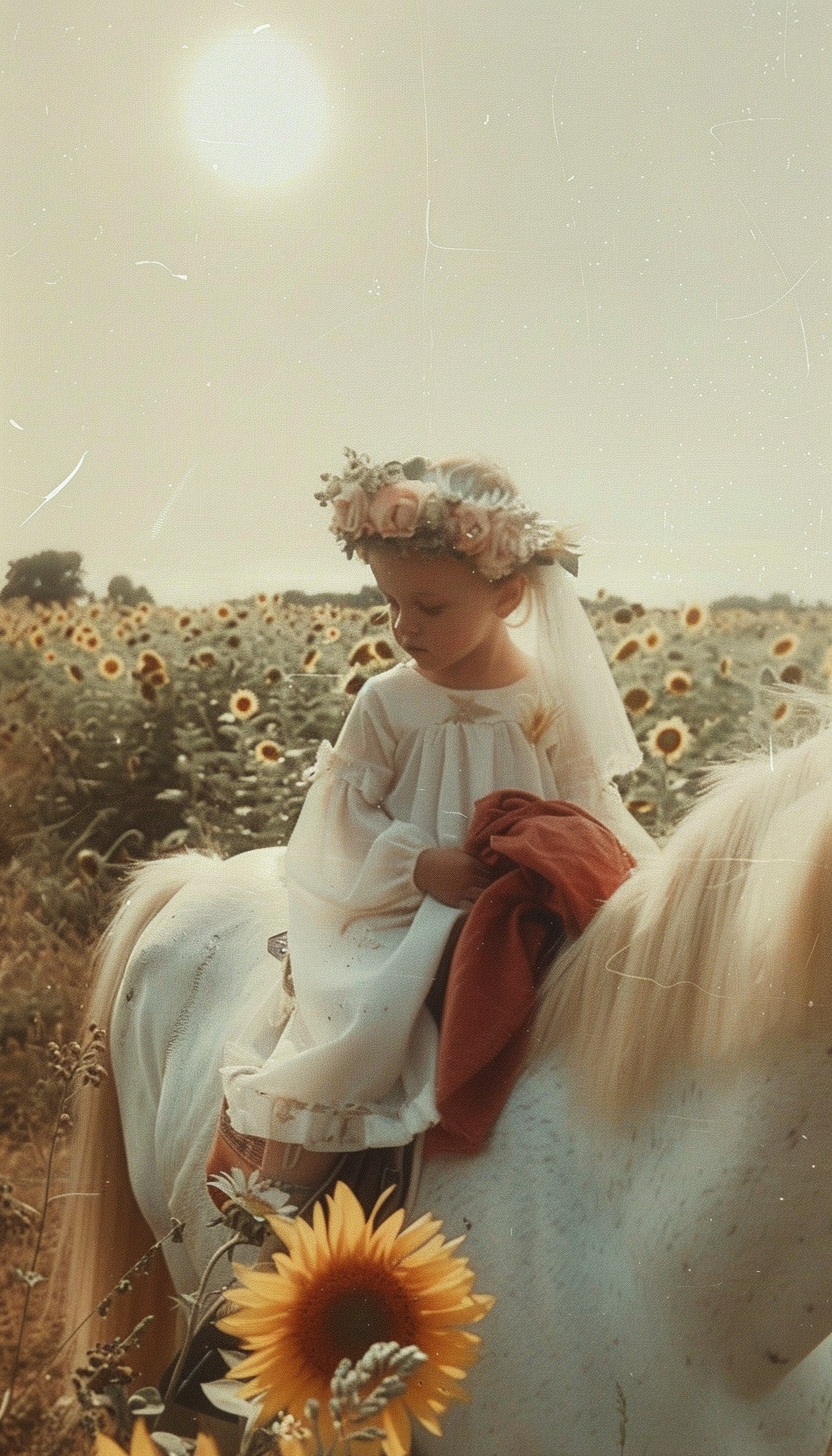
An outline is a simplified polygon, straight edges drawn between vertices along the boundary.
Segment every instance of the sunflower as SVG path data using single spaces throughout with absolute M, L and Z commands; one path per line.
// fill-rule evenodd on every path
M 730 675 L 732 666 L 732 660 L 729 655 L 721 658 L 719 665 L 719 672 L 722 677 L 726 677 Z
M 377 658 L 374 641 L 366 637 L 357 642 L 349 654 L 348 660 L 349 666 L 367 666 Z
M 682 718 L 677 716 L 657 723 L 649 735 L 647 741 L 648 752 L 654 757 L 664 758 L 667 763 L 675 763 L 689 745 L 691 735 L 688 726 Z
M 655 812 L 657 806 L 654 801 L 647 799 L 632 798 L 627 800 L 625 806 L 634 817 L 646 816 Z
M 783 722 L 789 715 L 791 710 L 791 706 L 788 702 L 781 700 L 772 711 L 771 717 L 774 722 Z
M 274 740 L 264 739 L 256 744 L 254 750 L 255 758 L 260 762 L 268 764 L 275 764 L 281 761 L 284 755 L 283 750 Z
M 355 696 L 360 690 L 368 679 L 365 674 L 358 672 L 351 672 L 340 684 L 340 691 L 349 696 Z
M 799 639 L 793 634 L 786 634 L 773 642 L 770 646 L 769 651 L 771 656 L 777 658 L 784 657 L 792 653 L 798 645 Z
M 803 679 L 803 670 L 797 662 L 786 665 L 780 674 L 781 681 L 792 684 L 799 684 Z
M 645 632 L 641 638 L 641 643 L 643 650 L 650 652 L 656 652 L 662 644 L 664 639 L 661 631 L 657 627 L 652 627 Z
M 98 672 L 105 678 L 109 680 L 115 679 L 123 674 L 125 670 L 125 666 L 123 661 L 118 655 L 110 653 L 98 660 Z
M 221 603 L 214 608 L 214 614 L 217 620 L 221 622 L 227 622 L 233 616 L 231 607 L 226 603 Z
M 133 1428 L 129 1454 L 111 1438 L 100 1431 L 96 1433 L 95 1456 L 160 1456 L 160 1449 L 148 1434 L 144 1419 L 139 1417 Z M 193 1456 L 221 1456 L 213 1437 L 200 1432 L 197 1438 Z
M 314 673 L 316 669 L 318 661 L 320 660 L 320 651 L 313 649 L 306 653 L 301 666 L 303 672 L 308 673 Z
M 664 685 L 667 691 L 675 695 L 683 695 L 689 691 L 693 685 L 693 679 L 690 673 L 683 669 L 677 669 L 666 675 Z
M 379 638 L 374 641 L 373 646 L 375 655 L 381 662 L 389 662 L 393 660 L 395 654 L 389 642 L 383 638 Z
M 431 1433 L 442 1435 L 437 1418 L 453 1399 L 467 1399 L 460 1382 L 477 1357 L 479 1337 L 460 1327 L 481 1319 L 493 1305 L 493 1297 L 471 1294 L 474 1277 L 467 1260 L 452 1253 L 462 1240 L 443 1241 L 440 1222 L 427 1213 L 402 1232 L 403 1208 L 373 1227 L 384 1194 L 367 1220 L 352 1191 L 341 1181 L 327 1198 L 328 1217 L 320 1201 L 314 1208 L 312 1226 L 301 1220 L 269 1220 L 287 1252 L 272 1254 L 276 1273 L 235 1267 L 241 1286 L 227 1291 L 227 1299 L 239 1307 L 217 1327 L 240 1338 L 248 1354 L 233 1370 L 233 1380 L 248 1382 L 243 1396 L 263 1400 L 258 1419 L 262 1425 L 282 1411 L 301 1419 L 307 1399 L 317 1398 L 325 1444 L 336 1434 L 328 1404 L 332 1377 L 343 1358 L 355 1363 L 376 1342 L 417 1347 L 428 1357 L 410 1377 L 403 1394 L 391 1400 L 375 1419 L 384 1429 L 384 1456 L 406 1456 L 411 1446 L 410 1412 Z
M 623 697 L 623 702 L 627 712 L 636 717 L 645 712 L 652 706 L 653 700 L 651 694 L 644 686 L 636 685 L 628 690 Z
M 233 693 L 229 701 L 229 709 L 236 718 L 243 721 L 255 716 L 259 711 L 259 702 L 255 694 L 249 690 L 241 689 Z
M 152 674 L 159 672 L 166 672 L 166 663 L 160 655 L 149 649 L 145 649 L 139 655 L 134 672 L 134 676 L 148 677 Z
M 611 662 L 622 662 L 628 659 L 638 651 L 641 645 L 639 638 L 631 636 L 624 639 L 618 646 L 612 656 Z
M 341 635 L 340 628 L 334 625 L 331 625 L 325 628 L 324 635 L 328 641 L 337 641 Z
M 704 627 L 707 621 L 707 609 L 701 604 L 694 602 L 685 606 L 681 612 L 681 621 L 688 632 L 697 632 Z
M 91 881 L 98 878 L 103 867 L 104 863 L 100 856 L 92 849 L 85 847 L 80 850 L 76 857 L 76 865 L 83 878 Z

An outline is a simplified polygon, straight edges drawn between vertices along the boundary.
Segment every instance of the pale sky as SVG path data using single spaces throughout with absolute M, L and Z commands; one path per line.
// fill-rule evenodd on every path
M 321 471 L 338 471 L 345 443 L 380 459 L 480 452 L 510 469 L 524 497 L 547 517 L 584 528 L 581 594 L 604 588 L 655 606 L 738 592 L 832 599 L 830 280 L 832 15 L 828 0 L 511 0 L 175 0 L 150 0 L 122 9 L 100 0 L 26 6 L 6 0 L 0 30 L 5 117 L 4 336 L 0 580 L 8 560 L 48 548 L 81 550 L 89 587 L 100 593 L 116 572 L 145 583 L 160 601 L 195 604 L 264 589 L 358 589 L 370 573 L 342 557 L 313 496 Z

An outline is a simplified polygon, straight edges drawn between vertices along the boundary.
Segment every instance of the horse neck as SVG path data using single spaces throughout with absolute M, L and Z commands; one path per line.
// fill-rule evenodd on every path
M 588 1102 L 615 1115 L 652 1098 L 672 1068 L 744 1060 L 774 1034 L 786 1038 L 821 1024 L 832 1029 L 832 899 L 827 892 L 832 865 L 832 779 L 820 780 L 802 794 L 807 765 L 797 756 L 791 778 L 782 772 L 773 789 L 758 765 L 744 766 L 723 796 L 713 796 L 690 813 L 660 858 L 644 862 L 601 908 L 583 934 L 556 959 L 542 989 L 531 1039 L 531 1058 L 563 1052 L 581 1082 Z
M 673 1217 L 668 1221 L 667 1194 L 644 1204 L 636 1234 L 657 1253 L 652 1276 L 666 1283 L 666 1295 L 726 1378 L 743 1396 L 753 1398 L 772 1388 L 832 1331 L 832 1191 L 827 1174 L 832 1156 L 832 1035 L 792 1044 L 736 1072 L 730 1082 L 682 1077 L 645 1121 L 654 1132 L 646 1140 L 645 1172 L 649 1184 L 651 1161 L 663 1187 L 677 1186 Z M 646 1225 L 656 1220 L 653 1240 Z

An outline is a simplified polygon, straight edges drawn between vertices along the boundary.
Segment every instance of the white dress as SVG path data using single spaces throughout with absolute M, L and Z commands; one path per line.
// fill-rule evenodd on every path
M 536 668 L 512 685 L 498 689 L 453 691 L 432 683 L 407 661 L 368 681 L 361 690 L 334 746 L 321 744 L 314 777 L 285 855 L 289 911 L 288 939 L 295 1003 L 288 1020 L 278 985 L 261 1006 L 246 1009 L 246 1020 L 225 1052 L 222 1080 L 232 1125 L 240 1132 L 324 1151 L 402 1145 L 439 1120 L 434 1097 L 438 1032 L 424 1003 L 459 911 L 419 892 L 412 879 L 416 858 L 427 847 L 462 847 L 476 800 L 498 789 L 520 789 L 549 800 L 558 798 L 557 714 L 541 700 Z M 607 825 L 638 860 L 659 851 L 623 805 L 615 785 L 599 782 L 580 804 Z

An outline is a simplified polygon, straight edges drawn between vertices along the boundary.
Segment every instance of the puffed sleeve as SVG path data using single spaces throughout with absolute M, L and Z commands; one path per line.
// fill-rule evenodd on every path
M 383 805 L 395 778 L 395 736 L 380 695 L 371 680 L 360 692 L 334 747 L 325 741 L 320 748 L 312 782 L 286 852 L 287 880 L 340 915 L 342 931 L 357 919 L 383 916 L 387 925 L 409 923 L 425 896 L 416 887 L 412 875 L 419 853 L 437 843 L 414 824 L 394 819 Z

